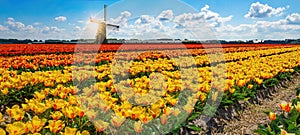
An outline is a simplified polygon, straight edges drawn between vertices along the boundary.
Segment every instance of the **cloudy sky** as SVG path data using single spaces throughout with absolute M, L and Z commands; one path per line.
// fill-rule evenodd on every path
M 90 16 L 99 21 L 103 20 L 103 5 L 108 4 L 108 14 L 107 23 L 120 25 L 120 29 L 116 30 L 110 27 L 107 28 L 108 34 L 108 38 L 126 38 L 124 39 L 138 38 L 142 39 L 147 38 L 152 38 L 207 39 L 234 40 L 269 39 L 275 39 L 300 38 L 300 4 L 298 0 L 251 0 L 247 1 L 243 0 L 232 0 L 228 1 L 222 0 L 127 0 L 63 0 L 0 0 L 0 38 L 37 39 L 67 39 L 90 38 L 94 38 L 97 29 L 97 25 L 88 21 Z

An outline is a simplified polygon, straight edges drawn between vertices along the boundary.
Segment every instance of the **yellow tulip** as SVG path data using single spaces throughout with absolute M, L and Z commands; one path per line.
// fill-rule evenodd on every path
M 9 91 L 8 92 L 8 88 L 4 88 L 3 90 L 0 91 L 4 94 L 3 95 L 7 96 L 5 95 L 7 95 Z
M 27 134 L 30 135 L 42 135 L 39 133 L 34 133 L 32 134 Z
M 276 113 L 270 112 L 269 114 L 269 118 L 272 122 L 273 121 L 276 119 Z
M 154 118 L 158 117 L 160 115 L 161 111 L 160 107 L 154 104 L 150 107 L 152 108 L 148 108 L 148 111 L 150 115 Z
M 53 103 L 53 106 L 54 110 L 57 110 L 65 107 L 66 105 L 66 101 L 62 99 L 55 99 Z
M 34 107 L 33 111 L 38 114 L 42 114 L 43 113 L 48 109 L 44 103 L 38 103 L 34 105 Z
M 50 109 L 48 108 L 52 108 L 53 104 L 52 101 L 52 98 L 50 99 L 45 100 L 45 101 L 46 108 Z
M 84 110 L 77 106 L 76 108 L 75 106 L 76 112 L 76 113 L 79 117 L 83 117 L 85 114 Z
M 235 88 L 230 88 L 229 91 L 232 95 L 235 91 Z
M 68 98 L 69 105 L 77 104 L 77 97 L 72 95 L 69 95 Z
M 190 112 L 191 114 L 194 109 L 194 107 L 189 104 L 188 104 L 184 106 L 184 110 L 190 114 Z
M 173 112 L 173 108 L 167 107 L 163 109 L 163 114 L 169 115 L 170 114 Z
M 258 78 L 255 78 L 255 83 L 256 81 L 259 85 L 262 84 L 263 80 Z
M 96 117 L 97 111 L 93 110 L 88 110 L 86 113 L 87 117 L 91 120 L 94 120 Z
M 144 123 L 145 124 L 146 124 L 152 120 L 154 118 L 152 116 L 147 113 L 142 113 L 144 114 L 140 114 L 138 117 L 138 119 Z
M 47 120 L 45 119 L 39 119 L 39 118 L 38 116 L 34 116 L 32 120 L 27 122 L 26 125 L 28 129 L 31 133 L 39 132 L 45 124 Z
M 48 123 L 49 123 L 47 127 L 46 125 L 46 128 L 49 128 L 52 133 L 59 133 L 65 126 L 64 122 L 60 120 L 56 121 L 52 120 L 49 120 Z
M 0 135 L 6 135 L 6 133 L 4 129 L 0 128 Z
M 212 92 L 212 101 L 215 102 L 216 101 L 218 96 L 218 92 Z
M 6 130 L 9 134 L 14 135 L 21 135 L 26 133 L 26 125 L 22 122 L 15 122 L 12 124 L 7 124 L 6 126 Z
M 119 128 L 122 124 L 126 119 L 124 117 L 116 116 L 112 116 L 111 122 L 114 126 L 118 128 L 118 126 Z
M 134 125 L 134 129 L 136 133 L 140 133 L 143 129 L 142 127 L 143 125 L 141 121 L 135 121 Z
M 63 115 L 60 111 L 56 111 L 53 113 L 52 111 L 50 116 L 55 120 L 59 120 Z
M 296 135 L 293 133 L 288 133 L 286 130 L 282 129 L 281 128 L 281 132 L 280 135 Z
M 1 112 L 0 113 L 0 122 L 4 121 L 3 120 L 3 116 Z
M 79 130 L 76 134 L 77 135 L 90 135 L 90 133 L 86 130 L 82 131 L 81 134 Z
M 295 107 L 298 111 L 299 113 L 300 111 L 300 102 L 297 102 L 297 105 Z
M 49 92 L 54 96 L 58 96 L 60 92 L 58 89 L 53 89 Z
M 252 89 L 253 87 L 254 86 L 250 84 L 246 87 L 249 89 Z
M 77 130 L 77 128 L 73 128 L 67 127 L 65 128 L 65 132 L 61 134 L 64 135 L 75 135 Z
M 94 123 L 95 127 L 97 131 L 102 132 L 109 126 L 109 123 L 105 122 L 101 120 L 95 120 Z
M 246 81 L 244 80 L 238 80 L 237 83 L 238 86 L 243 87 L 246 83 Z
M 144 113 L 146 110 L 146 109 L 140 106 L 136 107 L 133 107 L 132 110 L 130 110 L 126 111 L 130 114 L 128 115 L 131 115 L 131 118 L 134 119 L 138 118 L 140 114 Z
M 36 92 L 38 91 L 34 92 L 34 97 L 40 101 L 41 101 L 47 96 L 42 92 Z
M 172 115 L 177 116 L 179 115 L 181 111 L 177 108 L 175 108 L 172 113 Z
M 25 112 L 28 112 L 30 110 L 30 106 L 27 104 L 21 104 L 22 108 Z
M 26 111 L 24 111 L 21 109 L 20 109 L 19 105 L 14 105 L 10 110 L 9 108 L 6 110 L 7 112 L 10 116 L 11 117 L 18 121 L 22 120 L 24 116 L 25 112 Z
M 75 107 L 69 106 L 70 107 L 62 108 L 62 110 L 63 114 L 69 118 L 73 119 L 74 118 L 76 117 L 77 113 L 76 114 L 77 111 Z

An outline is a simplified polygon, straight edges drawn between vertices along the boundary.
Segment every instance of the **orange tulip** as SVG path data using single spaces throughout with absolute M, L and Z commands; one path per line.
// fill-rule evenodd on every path
M 165 125 L 167 122 L 169 118 L 169 116 L 164 114 L 160 117 L 160 121 L 162 125 Z
M 280 104 L 279 105 L 282 111 L 290 112 L 291 108 L 291 103 L 286 103 L 285 101 Z
M 254 88 L 253 87 L 252 83 L 251 85 L 250 83 L 247 88 L 250 89 Z

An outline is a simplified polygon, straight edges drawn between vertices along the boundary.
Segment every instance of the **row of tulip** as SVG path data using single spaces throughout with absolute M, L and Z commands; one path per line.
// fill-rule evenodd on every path
M 108 52 L 96 54 L 76 53 L 76 55 L 72 54 L 51 54 L 47 55 L 43 54 L 39 55 L 29 56 L 23 55 L 25 56 L 4 57 L 0 57 L 0 61 L 1 63 L 0 68 L 22 69 L 26 71 L 49 70 L 49 67 L 67 66 L 73 64 L 77 64 L 81 63 L 86 64 L 90 64 L 94 62 L 97 65 L 105 64 L 108 62 L 110 63 L 114 58 L 118 60 L 134 60 L 132 59 L 141 60 L 148 60 L 161 58 L 164 59 L 180 57 L 185 56 L 195 56 L 196 65 L 201 65 L 205 64 L 207 65 L 211 63 L 224 61 L 224 60 L 228 61 L 237 60 L 248 58 L 255 56 L 273 55 L 278 53 L 282 53 L 290 51 L 294 51 L 299 50 L 295 47 L 291 48 L 277 49 L 270 49 L 263 50 L 266 48 L 260 48 L 258 51 L 257 48 L 244 48 L 240 49 L 240 52 L 232 52 L 233 49 L 229 48 L 224 49 L 225 54 L 223 59 L 218 58 L 218 55 L 209 54 L 209 56 L 204 54 L 212 52 L 217 50 L 215 49 L 197 49 L 199 50 L 194 49 L 189 51 L 175 50 L 171 50 L 163 51 L 156 53 L 150 52 L 142 53 L 138 56 L 137 53 L 127 52 L 122 52 L 118 53 Z
M 115 51 L 121 51 L 144 50 L 157 50 L 180 49 L 192 49 L 215 48 L 221 47 L 226 48 L 233 48 L 230 50 L 240 50 L 235 48 L 257 48 L 284 47 L 290 47 L 295 46 L 297 45 L 278 44 L 280 45 L 268 44 L 228 44 L 224 45 L 216 44 L 207 44 L 203 45 L 199 44 L 154 44 L 150 45 L 138 44 L 104 44 L 100 45 L 94 44 L 1 44 L 0 49 L 0 55 L 3 56 L 27 55 L 46 54 L 55 54 L 80 52 Z

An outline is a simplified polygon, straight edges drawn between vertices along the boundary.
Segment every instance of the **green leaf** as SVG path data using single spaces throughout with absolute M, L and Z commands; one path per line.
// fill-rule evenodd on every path
M 289 132 L 298 130 L 297 129 L 297 128 L 293 123 L 289 123 L 287 130 Z
M 289 121 L 293 122 L 297 122 L 296 121 L 299 116 L 299 114 L 296 109 L 292 109 L 292 110 L 289 115 L 290 117 L 289 116 Z
M 277 124 L 276 123 L 272 123 L 272 125 L 271 125 L 273 130 L 275 131 L 275 134 L 279 134 L 281 131 Z
M 190 125 L 185 126 L 189 129 L 196 131 L 201 131 L 203 129 L 193 124 L 191 125 Z
M 200 113 L 199 112 L 195 112 L 193 113 L 192 113 L 188 119 L 188 121 L 194 120 L 195 119 L 200 116 Z

